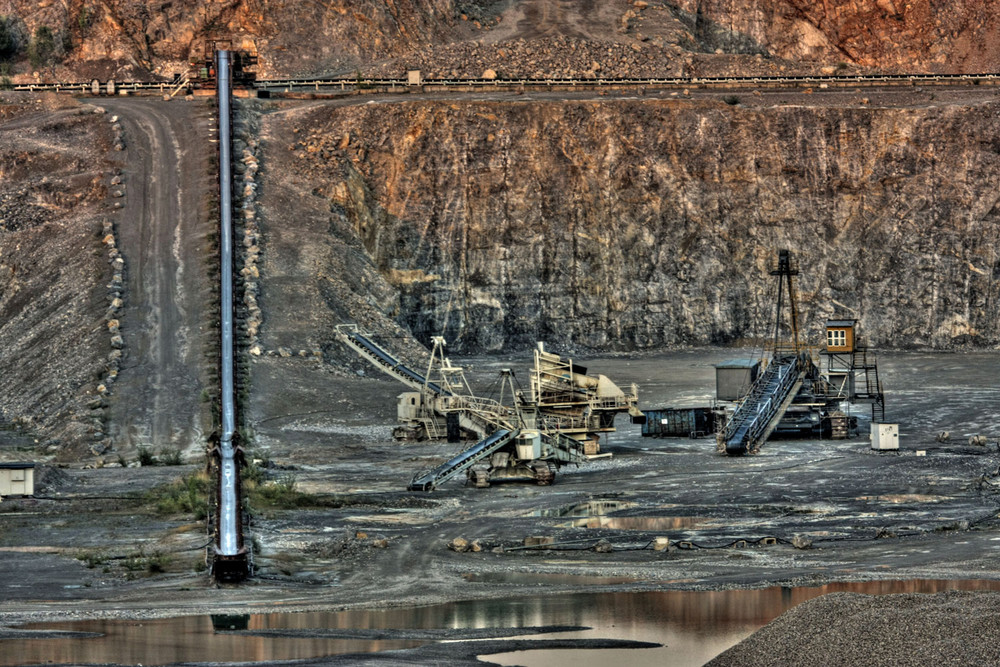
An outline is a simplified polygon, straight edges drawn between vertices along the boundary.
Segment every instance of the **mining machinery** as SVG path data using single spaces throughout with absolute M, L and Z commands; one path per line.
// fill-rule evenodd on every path
M 843 402 L 872 403 L 872 421 L 881 421 L 884 417 L 884 393 L 879 378 L 876 358 L 855 334 L 857 320 L 828 320 L 826 327 L 827 342 L 820 354 L 826 358 L 825 368 L 800 341 L 796 295 L 792 278 L 798 274 L 788 250 L 780 250 L 776 268 L 769 273 L 777 278 L 777 297 L 774 332 L 770 347 L 770 357 L 760 369 L 761 363 L 747 364 L 748 387 L 723 429 L 716 434 L 719 449 L 732 456 L 757 453 L 772 434 L 825 435 L 836 438 L 848 437 L 854 420 L 839 409 Z M 782 325 L 787 325 L 790 338 L 782 336 Z M 787 297 L 787 323 L 783 316 Z
M 209 39 L 204 42 L 200 55 L 196 54 L 189 62 L 189 69 L 186 75 L 177 79 L 176 84 L 195 89 L 216 90 L 218 74 L 215 54 L 221 51 L 229 53 L 229 86 L 233 89 L 243 89 L 254 86 L 256 79 L 256 67 L 258 60 L 257 53 L 234 49 L 230 39 Z
M 408 489 L 429 491 L 464 472 L 470 484 L 483 488 L 498 480 L 530 480 L 542 485 L 551 484 L 560 465 L 570 463 L 576 464 L 600 455 L 600 433 L 614 431 L 614 416 L 626 411 L 636 420 L 644 417 L 637 407 L 637 387 L 633 384 L 626 393 L 604 375 L 590 376 L 583 367 L 546 350 L 540 342 L 535 351 L 529 391 L 521 390 L 511 369 L 501 371 L 499 400 L 474 395 L 462 371 L 444 355 L 445 339 L 435 336 L 427 370 L 423 374 L 411 368 L 351 324 L 337 326 L 336 337 L 377 368 L 411 388 L 398 397 L 397 415 L 402 424 L 395 432 L 402 439 L 447 439 L 454 442 L 469 438 L 475 443 L 435 468 L 417 473 L 410 482 Z

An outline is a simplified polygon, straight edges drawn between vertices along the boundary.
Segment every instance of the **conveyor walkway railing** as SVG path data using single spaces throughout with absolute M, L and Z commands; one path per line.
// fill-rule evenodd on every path
M 488 457 L 506 445 L 520 433 L 519 429 L 510 430 L 506 429 L 499 429 L 490 435 L 429 472 L 418 473 L 410 483 L 407 489 L 415 491 L 429 491 L 457 475 L 467 470 L 480 461 Z
M 542 458 L 551 458 L 563 463 L 580 463 L 586 460 L 583 444 L 579 441 L 558 431 L 554 431 L 542 434 L 544 439 L 549 448 L 548 456 Z
M 753 385 L 750 391 L 738 407 L 726 427 L 724 434 L 726 453 L 730 455 L 739 455 L 756 452 L 771 434 L 801 386 L 810 363 L 804 354 L 792 355 L 774 358 L 763 375 Z

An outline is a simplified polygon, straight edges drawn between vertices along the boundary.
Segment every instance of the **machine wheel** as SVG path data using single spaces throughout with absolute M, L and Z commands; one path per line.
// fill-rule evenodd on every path
M 554 482 L 556 469 L 552 464 L 546 463 L 538 464 L 534 467 L 536 484 L 540 486 L 545 486 L 550 485 Z
M 476 488 L 487 488 L 490 486 L 489 471 L 482 469 L 470 469 L 468 473 L 468 480 L 470 484 Z

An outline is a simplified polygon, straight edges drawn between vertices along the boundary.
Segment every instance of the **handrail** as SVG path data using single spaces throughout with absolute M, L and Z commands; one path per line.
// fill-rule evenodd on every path
M 416 474 L 408 486 L 409 490 L 431 491 L 438 485 L 448 480 L 462 472 L 507 444 L 510 440 L 518 435 L 519 430 L 500 429 L 466 449 L 431 471 Z
M 737 409 L 724 432 L 727 451 L 732 448 L 747 449 L 764 436 L 771 422 L 793 386 L 801 374 L 805 361 L 803 355 L 774 360 L 763 376 L 756 381 L 751 391 Z

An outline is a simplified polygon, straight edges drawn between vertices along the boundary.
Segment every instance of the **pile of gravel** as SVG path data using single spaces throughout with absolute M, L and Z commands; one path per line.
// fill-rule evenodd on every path
M 793 666 L 800 665 L 895 667 L 961 665 L 1000 665 L 1000 593 L 951 591 L 932 595 L 914 594 L 873 596 L 849 593 L 831 594 L 802 603 L 708 663 L 713 667 Z

